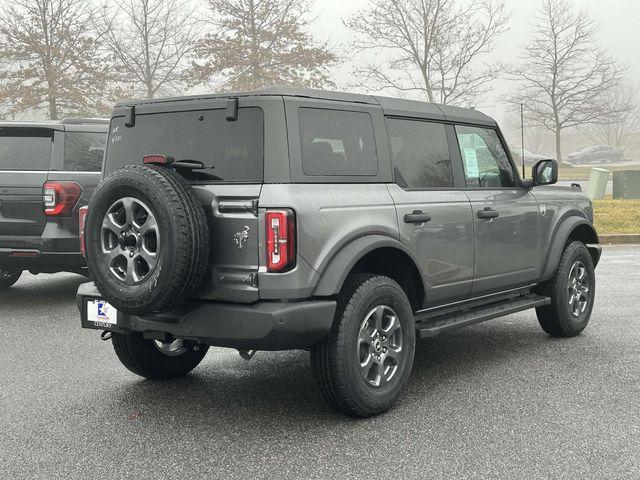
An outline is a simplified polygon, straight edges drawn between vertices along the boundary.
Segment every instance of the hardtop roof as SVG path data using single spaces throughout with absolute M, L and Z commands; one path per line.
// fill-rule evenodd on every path
M 423 118 L 456 122 L 495 126 L 495 120 L 479 111 L 471 108 L 464 108 L 412 100 L 381 96 L 326 90 L 283 87 L 268 87 L 251 91 L 241 92 L 213 93 L 185 96 L 164 98 L 120 101 L 116 104 L 116 108 L 147 105 L 156 105 L 165 103 L 190 101 L 195 103 L 212 99 L 240 97 L 273 96 L 306 98 L 313 99 L 365 104 L 381 106 L 385 114 L 395 116 Z

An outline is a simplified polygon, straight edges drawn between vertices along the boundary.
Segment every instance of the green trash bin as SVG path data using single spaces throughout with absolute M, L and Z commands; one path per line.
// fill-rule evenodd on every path
M 640 170 L 627 170 L 623 171 L 618 171 L 613 173 L 613 186 L 612 197 L 618 199 L 640 199 Z
M 599 168 L 592 168 L 591 171 L 587 187 L 587 195 L 590 200 L 600 199 L 605 196 L 607 184 L 608 183 L 609 171 L 605 169 Z

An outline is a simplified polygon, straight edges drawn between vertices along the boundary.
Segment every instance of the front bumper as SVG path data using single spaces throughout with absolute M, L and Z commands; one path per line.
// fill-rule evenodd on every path
M 80 285 L 76 298 L 81 315 L 81 323 L 83 328 L 106 330 L 122 333 L 142 332 L 150 338 L 160 338 L 165 335 L 198 341 L 213 346 L 219 346 L 250 350 L 284 350 L 310 347 L 322 339 L 330 331 L 337 302 L 331 300 L 318 300 L 294 302 L 260 302 L 246 305 L 200 300 L 191 301 L 169 312 L 161 314 L 138 316 L 117 312 L 117 325 L 107 325 L 87 321 L 87 301 L 102 298 L 92 282 Z

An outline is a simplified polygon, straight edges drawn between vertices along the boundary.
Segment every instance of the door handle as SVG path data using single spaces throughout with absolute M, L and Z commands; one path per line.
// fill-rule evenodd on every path
M 489 220 L 495 218 L 499 216 L 499 212 L 490 208 L 491 207 L 486 207 L 482 210 L 478 211 L 477 216 L 481 219 L 487 219 Z
M 413 213 L 404 215 L 404 223 L 425 223 L 431 221 L 431 214 L 424 213 L 420 210 L 414 210 Z

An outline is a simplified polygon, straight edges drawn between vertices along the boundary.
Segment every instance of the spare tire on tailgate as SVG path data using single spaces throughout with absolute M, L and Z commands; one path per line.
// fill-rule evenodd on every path
M 166 311 L 189 298 L 202 281 L 208 265 L 209 253 L 209 230 L 204 212 L 193 189 L 178 173 L 167 167 L 140 165 L 130 165 L 115 171 L 102 181 L 93 194 L 86 222 L 85 237 L 88 267 L 96 285 L 106 301 L 119 310 L 131 314 L 158 313 Z

